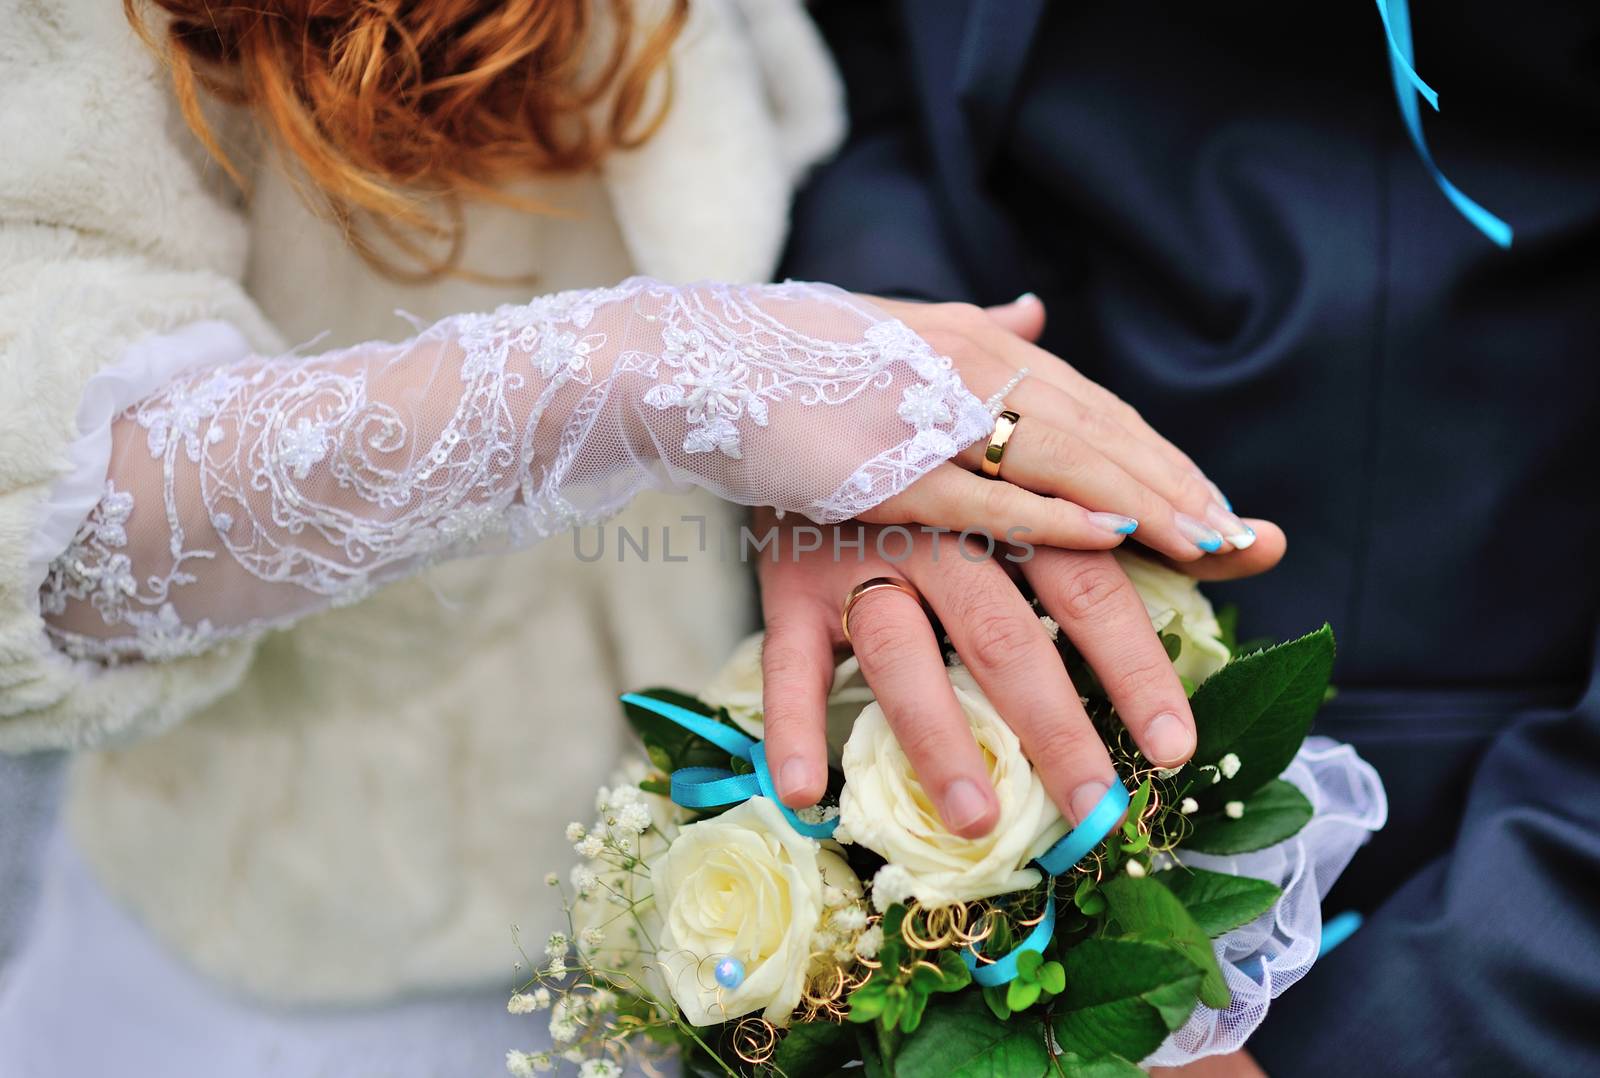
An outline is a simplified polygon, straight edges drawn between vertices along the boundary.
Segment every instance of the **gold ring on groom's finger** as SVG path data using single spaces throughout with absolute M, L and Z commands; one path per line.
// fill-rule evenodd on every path
M 999 478 L 1003 456 L 1009 440 L 1012 436 L 1021 417 L 1016 411 L 1004 410 L 996 418 L 994 430 L 984 452 L 981 467 L 983 475 L 992 478 Z
M 919 592 L 905 579 L 881 576 L 868 579 L 854 586 L 847 594 L 842 607 L 841 622 L 844 637 L 847 644 L 851 643 L 851 636 L 849 620 L 853 608 L 860 599 L 870 592 L 885 589 L 891 589 L 903 592 L 922 606 L 923 599 Z

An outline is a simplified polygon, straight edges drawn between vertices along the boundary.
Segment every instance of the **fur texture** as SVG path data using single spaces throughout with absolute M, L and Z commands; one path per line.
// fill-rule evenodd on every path
M 280 1001 L 351 1001 L 503 978 L 512 958 L 508 925 L 554 926 L 559 913 L 542 876 L 572 860 L 559 832 L 568 817 L 584 816 L 624 737 L 613 694 L 652 681 L 695 687 L 741 635 L 751 606 L 747 571 L 709 558 L 660 564 L 661 527 L 672 525 L 677 551 L 698 531 L 682 514 L 706 515 L 713 530 L 734 520 L 730 508 L 701 499 L 643 499 L 620 524 L 653 530 L 657 564 L 616 564 L 615 532 L 602 563 L 579 563 L 565 538 L 503 558 L 458 561 L 267 638 L 182 662 L 103 669 L 69 662 L 49 649 L 22 564 L 40 503 L 65 464 L 81 384 L 134 340 L 206 317 L 231 320 L 263 351 L 329 331 L 322 347 L 405 332 L 389 312 L 401 307 L 427 318 L 644 272 L 666 278 L 758 279 L 769 274 L 781 248 L 793 178 L 840 133 L 839 87 L 812 32 L 779 49 L 755 47 L 766 18 L 805 26 L 798 0 L 701 0 L 679 46 L 673 118 L 645 148 L 610 163 L 602 179 L 536 187 L 575 211 L 565 218 L 535 218 L 485 206 L 470 210 L 468 266 L 536 276 L 535 286 L 449 281 L 405 287 L 375 278 L 327 224 L 308 214 L 281 173 L 264 171 L 248 212 L 241 212 L 176 117 L 156 66 L 106 0 L 0 0 L 0 339 L 0 750 L 105 746 L 78 758 L 69 783 L 73 836 L 105 885 L 188 960 L 229 983 Z

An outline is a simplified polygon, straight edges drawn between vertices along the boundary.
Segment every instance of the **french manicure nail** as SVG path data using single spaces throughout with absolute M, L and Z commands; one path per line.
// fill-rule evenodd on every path
M 1208 507 L 1206 515 L 1208 522 L 1220 532 L 1227 541 L 1240 551 L 1246 549 L 1256 541 L 1256 533 L 1233 513 L 1217 503 Z
M 1123 536 L 1134 534 L 1138 527 L 1138 521 L 1134 518 L 1107 512 L 1092 512 L 1087 516 L 1091 523 L 1098 527 Z
M 779 772 L 779 792 L 781 797 L 790 798 L 807 790 L 813 774 L 811 767 L 802 757 L 794 756 L 784 762 Z
M 957 832 L 965 831 L 979 821 L 988 813 L 989 803 L 979 788 L 969 780 L 961 778 L 950 783 L 946 790 L 943 805 L 943 814 L 946 824 Z
M 1150 722 L 1145 732 L 1144 745 L 1148 758 L 1158 766 L 1165 767 L 1175 766 L 1188 758 L 1195 750 L 1196 740 L 1193 728 L 1175 713 L 1167 712 L 1159 715 Z
M 1219 532 L 1187 514 L 1177 513 L 1175 517 L 1177 527 L 1181 534 L 1198 548 L 1207 553 L 1215 553 L 1221 549 L 1224 539 Z
M 1080 785 L 1072 794 L 1069 801 L 1074 818 L 1074 825 L 1082 822 L 1096 807 L 1109 788 L 1109 783 L 1102 780 L 1093 780 Z
M 1013 305 L 1022 305 L 1028 303 L 1036 303 L 1040 302 L 1039 297 L 1031 290 L 1020 295 L 1013 301 Z

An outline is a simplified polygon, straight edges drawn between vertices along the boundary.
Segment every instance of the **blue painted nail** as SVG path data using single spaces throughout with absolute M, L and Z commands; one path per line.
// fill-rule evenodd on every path
M 1198 520 L 1185 514 L 1175 514 L 1175 521 L 1181 534 L 1198 548 L 1207 553 L 1215 553 L 1220 550 L 1223 544 L 1223 537 L 1221 533 Z
M 1091 523 L 1113 533 L 1124 536 L 1132 534 L 1139 527 L 1136 519 L 1118 514 L 1103 512 L 1089 513 L 1089 519 Z

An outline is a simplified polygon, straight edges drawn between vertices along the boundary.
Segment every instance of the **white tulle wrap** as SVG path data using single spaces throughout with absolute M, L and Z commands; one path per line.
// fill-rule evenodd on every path
M 846 519 L 877 505 L 992 429 L 993 419 L 951 366 L 906 325 L 836 287 L 812 284 L 675 286 L 635 277 L 611 288 L 557 294 L 491 312 L 448 317 L 403 342 L 370 342 L 319 355 L 245 356 L 211 325 L 143 343 L 91 388 L 80 413 L 74 472 L 48 504 L 33 553 L 49 560 L 38 598 L 53 640 L 78 658 L 160 660 L 198 653 L 225 639 L 283 625 L 324 606 L 357 601 L 374 587 L 443 558 L 530 542 L 611 515 L 643 489 L 700 486 L 732 502 L 799 511 L 824 524 Z
M 1315 810 L 1312 820 L 1293 838 L 1262 850 L 1228 857 L 1179 852 L 1183 864 L 1229 874 L 1264 879 L 1284 889 L 1275 906 L 1254 921 L 1214 940 L 1214 947 L 1233 999 L 1228 1007 L 1219 1011 L 1202 1006 L 1144 1062 L 1145 1066 L 1176 1066 L 1239 1049 L 1264 1019 L 1271 1001 L 1309 972 L 1320 952 L 1323 899 L 1359 847 L 1387 821 L 1387 799 L 1378 773 L 1347 745 L 1322 736 L 1308 738 L 1282 777 L 1304 792 Z

